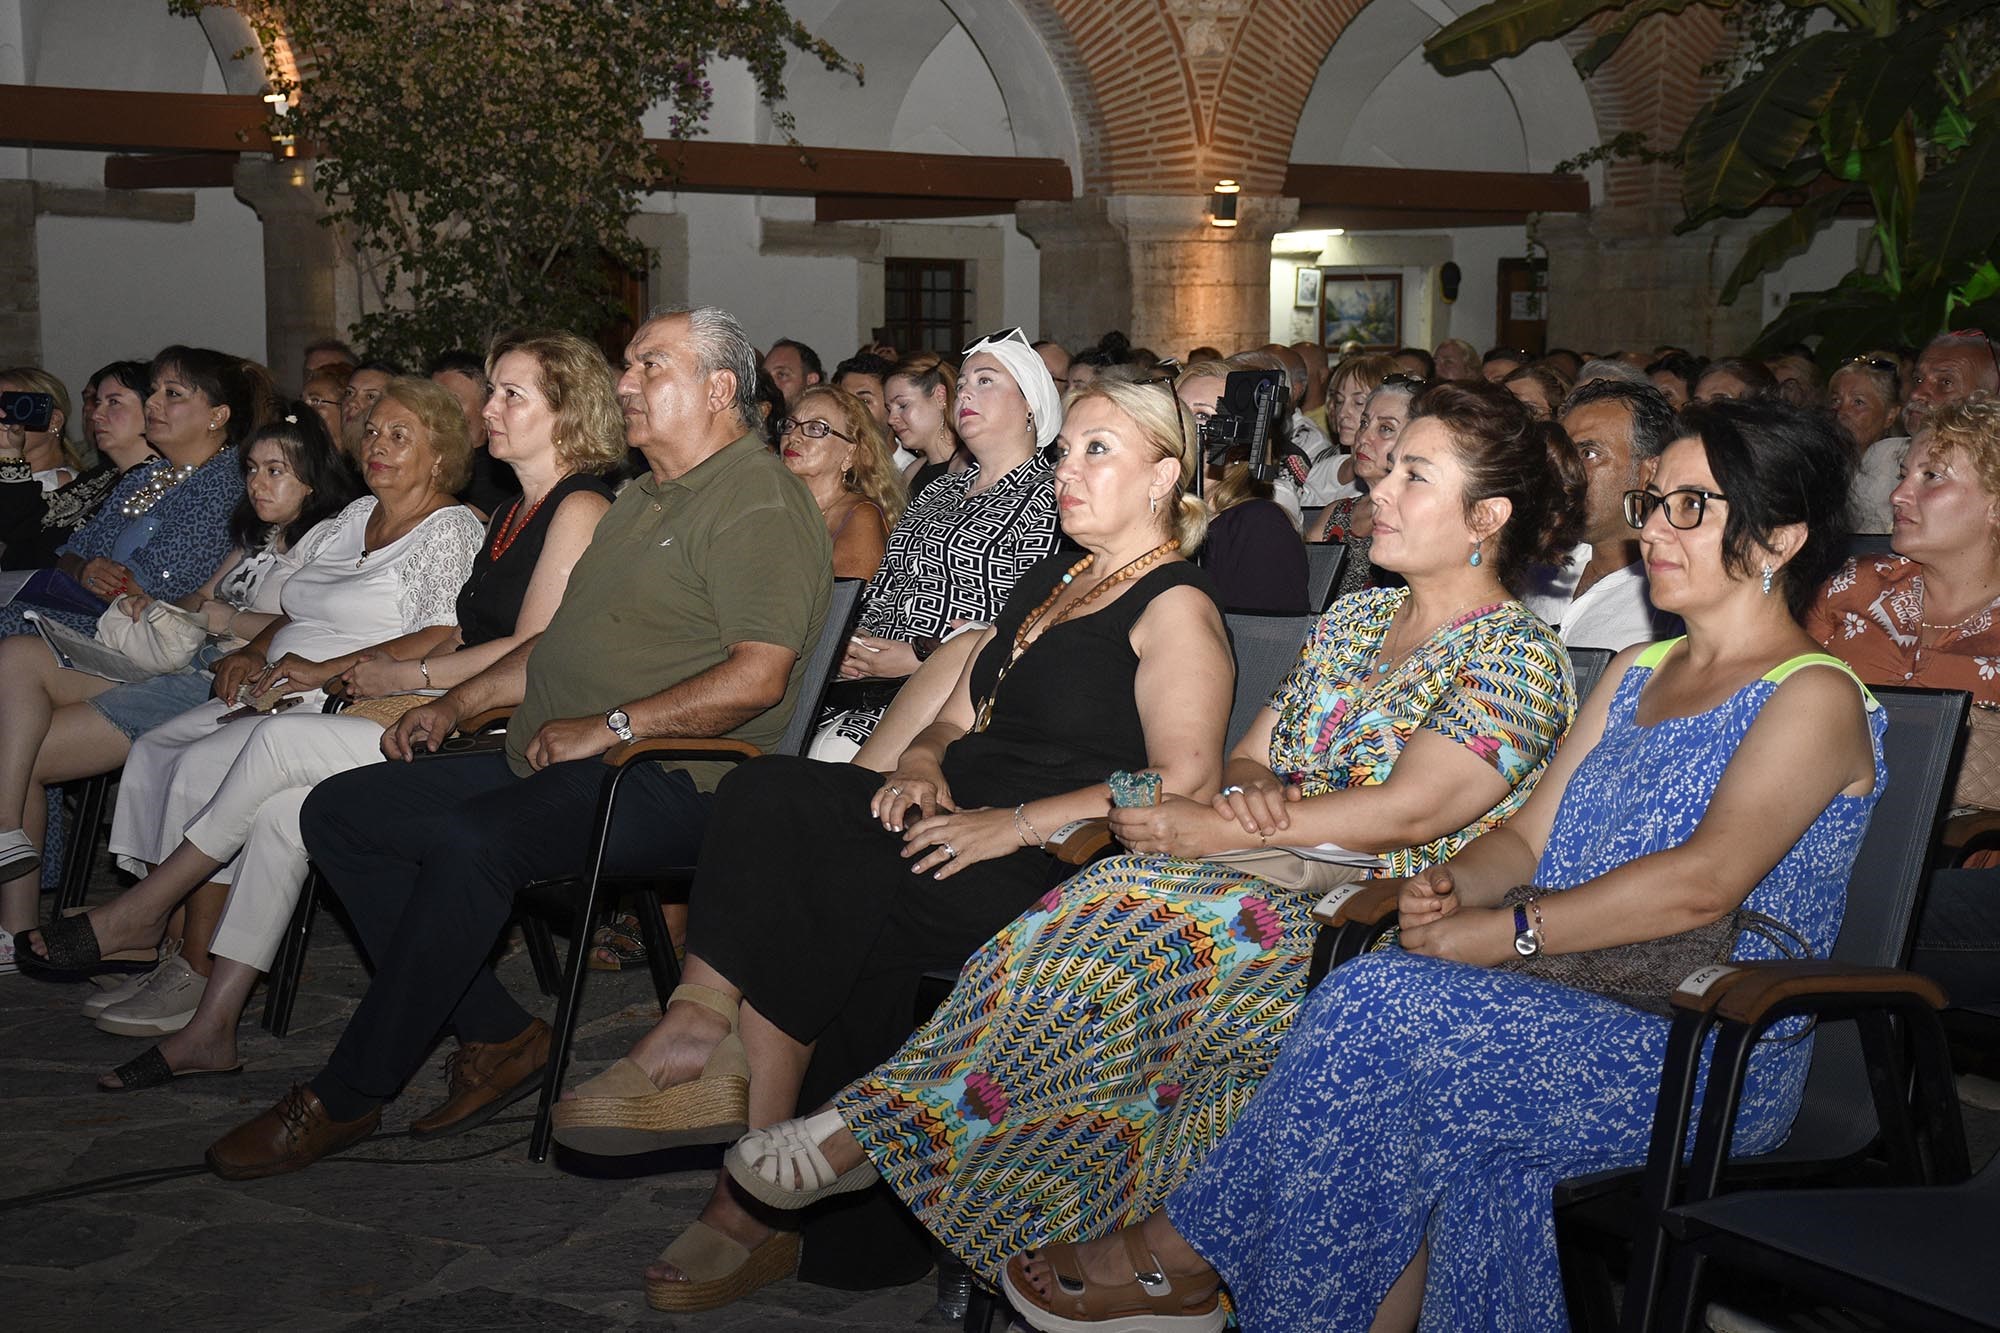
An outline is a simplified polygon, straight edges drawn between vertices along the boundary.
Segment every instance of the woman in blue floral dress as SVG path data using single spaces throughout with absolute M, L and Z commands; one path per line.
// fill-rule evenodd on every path
M 1817 652 L 1796 619 L 1843 553 L 1848 462 L 1830 428 L 1779 403 L 1720 403 L 1690 409 L 1647 490 L 1627 506 L 1640 525 L 1654 603 L 1684 617 L 1688 638 L 1628 651 L 1586 705 L 1574 732 L 1520 816 L 1405 884 L 1400 899 L 1401 944 L 1342 967 L 1305 1003 L 1274 1069 L 1220 1148 L 1144 1223 L 1085 1246 L 1047 1246 L 1009 1263 L 1008 1292 L 1033 1327 L 1073 1331 L 1121 1318 L 1120 1329 L 1220 1329 L 1225 1318 L 1216 1287 L 1224 1282 L 1245 1329 L 1555 1330 L 1567 1327 L 1553 1228 L 1552 1186 L 1564 1177 L 1644 1160 L 1669 1023 L 1650 1013 L 1492 965 L 1516 957 L 1517 914 L 1500 899 L 1514 884 L 1537 884 L 1538 948 L 1559 954 L 1676 935 L 1745 905 L 1783 920 L 1824 958 L 1839 931 L 1846 880 L 1882 782 L 1882 714 L 1842 663 Z M 1781 1143 L 1798 1106 L 1811 1043 L 1791 1032 L 1764 1042 L 1752 1059 L 1736 1141 L 1750 1153 Z M 1745 936 L 1738 957 L 1771 955 Z

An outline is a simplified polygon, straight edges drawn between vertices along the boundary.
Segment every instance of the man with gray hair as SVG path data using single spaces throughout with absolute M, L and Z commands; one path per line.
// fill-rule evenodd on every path
M 1641 385 L 1650 385 L 1649 377 L 1644 370 L 1621 361 L 1599 358 L 1594 358 L 1583 363 L 1576 380 L 1575 389 L 1597 381 L 1609 380 Z
M 1673 439 L 1674 415 L 1661 392 L 1649 386 L 1607 378 L 1578 387 L 1563 403 L 1558 418 L 1583 457 L 1587 475 L 1585 541 L 1574 548 L 1563 566 L 1531 566 L 1522 602 L 1559 632 L 1565 646 L 1620 649 L 1675 633 L 1675 618 L 1658 613 L 1650 602 L 1636 534 L 1624 517 L 1623 494 L 1642 486 L 1654 460 Z
M 2000 392 L 2000 356 L 1992 339 L 1981 330 L 1958 330 L 1936 337 L 1925 347 L 1916 364 L 1909 396 L 1903 408 L 1904 436 L 1883 438 L 1868 448 L 1857 469 L 1851 492 L 1854 529 L 1861 533 L 1888 533 L 1893 523 L 1889 498 L 1898 484 L 1910 442 L 1936 410 L 1963 401 L 1976 392 Z
M 617 389 L 630 443 L 649 465 L 603 516 L 545 632 L 401 721 L 382 740 L 389 763 L 345 772 L 315 787 L 300 816 L 305 843 L 329 886 L 343 900 L 376 972 L 322 1072 L 211 1146 L 206 1159 L 217 1175 L 240 1180 L 295 1171 L 374 1132 L 383 1106 L 419 1068 L 441 1032 L 457 1037 L 446 1101 L 411 1125 L 417 1138 L 467 1130 L 540 1085 L 551 1033 L 508 995 L 487 964 L 520 886 L 584 871 L 609 748 L 644 737 L 728 737 L 770 750 L 808 690 L 802 666 L 829 610 L 832 551 L 817 507 L 756 433 L 756 353 L 734 317 L 706 308 L 656 313 L 632 336 Z M 619 874 L 696 860 L 713 790 L 725 766 L 713 764 L 637 767 L 623 780 L 627 799 L 605 849 L 605 869 Z M 473 713 L 511 708 L 505 748 L 410 764 Z

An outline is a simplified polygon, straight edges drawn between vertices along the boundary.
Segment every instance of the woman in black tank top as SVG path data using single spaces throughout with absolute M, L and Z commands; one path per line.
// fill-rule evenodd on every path
M 1103 381 L 1072 399 L 1056 449 L 1055 495 L 1065 532 L 1083 548 L 1047 557 L 1022 577 L 953 696 L 886 775 L 853 765 L 774 756 L 742 763 L 718 789 L 691 901 L 686 979 L 660 1024 L 625 1058 L 556 1107 L 556 1138 L 582 1152 L 629 1153 L 673 1142 L 723 1141 L 816 1102 L 887 1055 L 906 1033 L 923 972 L 960 966 L 976 946 L 1047 890 L 1062 868 L 1043 845 L 1062 825 L 1108 812 L 1111 775 L 1147 769 L 1166 790 L 1205 800 L 1215 792 L 1234 675 L 1225 635 L 1206 576 L 1183 556 L 1201 541 L 1206 511 L 1187 491 L 1196 455 L 1192 421 L 1167 389 Z M 658 1308 L 703 1309 L 734 1298 L 754 1273 L 788 1271 L 798 1234 L 772 1230 L 746 1210 L 736 1186 L 722 1178 L 707 1211 L 647 1274 L 648 1297 Z

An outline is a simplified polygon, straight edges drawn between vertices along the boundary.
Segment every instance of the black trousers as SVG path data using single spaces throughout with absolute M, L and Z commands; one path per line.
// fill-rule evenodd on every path
M 595 759 L 556 764 L 524 778 L 515 777 L 502 755 L 490 753 L 368 766 L 320 782 L 306 801 L 301 818 L 303 838 L 315 865 L 346 908 L 375 970 L 371 985 L 312 1087 L 335 1119 L 353 1119 L 396 1095 L 446 1030 L 468 1042 L 498 1042 L 517 1037 L 532 1019 L 494 976 L 487 960 L 511 913 L 515 892 L 529 882 L 582 873 L 589 855 L 601 785 L 611 770 Z M 608 873 L 642 873 L 648 865 L 690 864 L 701 838 L 710 799 L 681 771 L 646 765 L 624 778 L 607 854 Z

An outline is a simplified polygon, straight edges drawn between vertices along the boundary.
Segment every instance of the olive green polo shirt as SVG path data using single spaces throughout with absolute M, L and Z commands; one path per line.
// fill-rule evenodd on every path
M 725 734 L 769 750 L 778 745 L 801 691 L 805 660 L 823 627 L 831 592 L 831 548 L 823 520 L 809 492 L 757 436 L 746 434 L 671 482 L 646 473 L 628 485 L 601 519 L 589 546 L 575 565 L 560 605 L 527 662 L 525 695 L 508 728 L 506 754 L 516 774 L 527 776 L 526 748 L 540 727 L 551 720 L 602 715 L 665 690 L 726 660 L 730 646 L 746 641 L 779 645 L 798 652 L 782 703 Z M 728 766 L 721 764 L 684 765 L 701 790 L 712 791 Z

